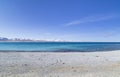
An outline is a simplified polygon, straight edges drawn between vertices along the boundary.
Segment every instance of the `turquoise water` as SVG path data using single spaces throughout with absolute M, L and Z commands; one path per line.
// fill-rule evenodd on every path
M 49 52 L 84 52 L 99 51 L 105 51 L 116 50 L 120 50 L 120 43 L 118 42 L 0 42 L 0 51 L 34 51 L 43 52 L 41 51 L 46 52 L 46 51 Z

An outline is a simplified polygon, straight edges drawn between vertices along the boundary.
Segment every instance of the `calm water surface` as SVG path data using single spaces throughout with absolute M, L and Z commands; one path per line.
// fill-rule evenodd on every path
M 85 52 L 100 51 L 105 51 L 116 50 L 120 50 L 120 42 L 0 42 L 0 51 L 33 51 L 44 52 L 48 51 L 46 52 Z

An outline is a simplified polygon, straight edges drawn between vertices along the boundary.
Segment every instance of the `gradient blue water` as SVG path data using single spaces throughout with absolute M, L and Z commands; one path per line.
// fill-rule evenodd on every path
M 4 51 L 2 50 L 7 51 L 5 50 L 14 51 L 45 51 L 52 52 L 50 51 L 57 52 L 61 52 L 59 51 L 64 52 L 73 52 L 77 51 L 80 52 L 84 52 L 89 51 L 87 52 L 94 51 L 105 51 L 116 50 L 120 50 L 120 43 L 118 42 L 0 42 L 0 51 Z

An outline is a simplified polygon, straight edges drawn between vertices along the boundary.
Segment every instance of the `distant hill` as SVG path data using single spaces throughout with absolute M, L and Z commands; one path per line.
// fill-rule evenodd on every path
M 26 39 L 16 38 L 12 38 L 12 39 L 4 37 L 0 37 L 0 42 L 68 42 L 70 41 L 66 41 L 62 40 L 64 41 L 60 40 L 55 40 L 51 41 L 43 40 L 38 40 Z
M 4 37 L 0 37 L 0 41 L 5 41 L 5 42 L 9 41 L 14 42 L 19 41 L 17 42 L 21 41 L 19 42 L 23 42 L 26 41 L 24 42 L 31 41 L 37 41 L 37 40 L 25 39 L 15 38 L 11 39 Z
M 8 38 L 0 37 L 0 41 L 8 41 L 9 39 Z

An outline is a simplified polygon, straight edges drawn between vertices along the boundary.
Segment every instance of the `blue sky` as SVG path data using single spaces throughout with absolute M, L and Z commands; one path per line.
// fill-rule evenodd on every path
M 0 35 L 1 37 L 18 38 L 29 38 L 33 39 L 50 40 L 59 40 L 78 41 L 120 41 L 120 0 L 0 0 Z

